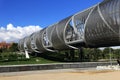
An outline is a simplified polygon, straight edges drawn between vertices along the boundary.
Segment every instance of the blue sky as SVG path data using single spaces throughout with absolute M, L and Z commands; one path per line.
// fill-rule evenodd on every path
M 91 6 L 92 6 L 97 3 L 102 1 L 104 0 L 0 0 L 0 26 L 4 27 L 10 23 L 14 25 L 14 26 L 18 26 L 35 25 L 40 25 L 41 27 L 45 27 L 54 23 L 61 20 L 62 19 L 75 13 L 83 10 Z

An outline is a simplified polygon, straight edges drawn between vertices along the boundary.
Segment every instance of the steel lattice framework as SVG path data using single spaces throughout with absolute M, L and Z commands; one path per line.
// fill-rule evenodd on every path
M 43 29 L 28 36 L 20 40 L 18 46 L 21 51 L 36 52 L 40 52 L 40 53 L 48 51 L 54 52 L 60 50 L 74 49 L 78 49 L 80 47 L 94 47 L 111 46 L 115 46 L 120 45 L 120 0 L 104 0 L 104 1 L 93 6 L 81 12 L 79 12 L 60 21 Z

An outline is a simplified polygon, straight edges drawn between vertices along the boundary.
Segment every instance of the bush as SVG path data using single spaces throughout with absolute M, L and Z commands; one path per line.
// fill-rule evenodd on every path
M 18 55 L 15 53 L 10 53 L 8 57 L 8 60 L 11 61 L 17 60 Z
M 19 60 L 17 61 L 22 60 L 26 60 L 25 55 L 23 54 L 19 54 L 16 52 L 3 52 L 2 54 L 1 52 L 0 59 L 2 61 L 8 62 L 11 61 L 16 61 Z

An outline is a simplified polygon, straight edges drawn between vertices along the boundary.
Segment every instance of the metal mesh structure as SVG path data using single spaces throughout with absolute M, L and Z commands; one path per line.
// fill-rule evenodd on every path
M 105 46 L 120 45 L 119 35 L 120 19 L 120 0 L 108 0 L 106 1 L 101 3 L 96 6 L 91 13 L 92 14 L 90 14 L 85 26 L 85 37 L 84 35 L 87 44 L 90 46 L 94 46 L 92 47 L 97 46 L 95 47 L 101 46 Z
M 18 48 L 20 51 L 25 51 L 24 46 L 24 38 L 20 40 L 19 39 Z
M 104 1 L 93 6 L 81 12 L 79 12 L 60 21 L 43 29 L 28 36 L 20 40 L 18 46 L 21 51 L 25 51 L 26 50 L 29 52 L 38 52 L 42 53 L 48 51 L 54 52 L 60 50 L 74 49 L 78 49 L 80 47 L 91 47 L 116 46 L 120 45 L 120 34 L 119 36 L 120 30 L 120 0 L 104 0 Z

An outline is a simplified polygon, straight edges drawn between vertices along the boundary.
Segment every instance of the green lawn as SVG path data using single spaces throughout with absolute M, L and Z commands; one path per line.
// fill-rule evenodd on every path
M 12 61 L 7 60 L 5 61 L 0 61 L 0 65 L 16 65 L 29 64 L 40 64 L 53 63 L 59 63 L 54 61 L 49 60 L 39 57 L 34 57 L 36 58 L 31 58 L 27 60 L 26 58 L 26 60 L 22 60 Z

